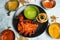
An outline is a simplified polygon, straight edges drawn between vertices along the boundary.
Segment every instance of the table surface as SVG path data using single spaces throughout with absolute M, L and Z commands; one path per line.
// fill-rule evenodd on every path
M 6 16 L 8 15 L 5 13 L 9 12 L 5 9 L 5 3 L 9 0 L 0 0 L 0 32 L 3 30 L 8 28 L 9 26 L 13 28 L 9 28 L 14 31 L 15 34 L 17 38 L 19 36 L 18 35 L 15 31 L 12 26 L 12 18 L 15 12 L 16 11 L 12 11 L 10 16 Z M 50 19 L 50 16 L 55 15 L 57 17 L 59 17 L 59 18 L 57 18 L 57 22 L 59 22 L 60 23 L 60 4 L 60 0 L 55 0 L 56 2 L 56 6 L 54 8 L 50 9 L 45 9 L 43 8 L 46 12 L 48 16 L 49 22 L 52 23 Z M 46 32 L 46 29 L 42 34 L 37 37 L 31 38 L 27 38 L 30 40 L 60 40 L 60 39 L 54 39 L 49 36 Z M 34 1 L 36 0 L 30 0 L 32 1 L 29 0 L 30 3 L 28 4 L 35 4 L 40 6 L 41 8 L 40 1 L 42 0 L 38 0 Z M 21 7 L 21 6 L 22 5 L 18 6 Z M 16 38 L 16 40 L 18 39 Z

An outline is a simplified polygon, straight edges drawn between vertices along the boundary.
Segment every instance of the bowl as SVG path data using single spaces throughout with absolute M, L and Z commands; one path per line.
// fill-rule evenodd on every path
M 15 31 L 20 35 L 22 35 L 22 36 L 31 38 L 32 37 L 36 37 L 42 34 L 47 27 L 48 25 L 48 21 L 44 22 L 45 23 L 40 23 L 35 20 L 37 19 L 31 20 L 37 23 L 38 25 L 38 27 L 33 35 L 30 36 L 28 35 L 25 36 L 24 34 L 20 34 L 17 27 L 19 20 L 17 19 L 16 18 L 20 15 L 22 14 L 23 16 L 25 8 L 27 8 L 29 6 L 34 6 L 38 8 L 40 14 L 41 13 L 46 13 L 41 7 L 33 4 L 28 4 L 30 5 L 25 5 L 21 7 L 17 10 L 13 16 L 12 24 Z M 25 19 L 26 19 L 26 18 L 25 17 Z

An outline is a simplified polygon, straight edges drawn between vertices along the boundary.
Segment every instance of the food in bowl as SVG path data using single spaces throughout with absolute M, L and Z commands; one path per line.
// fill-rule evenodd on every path
M 23 15 L 21 15 L 17 18 L 19 19 L 18 26 L 17 27 L 20 34 L 24 34 L 25 36 L 29 35 L 30 36 L 34 34 L 38 26 L 38 24 L 36 23 L 34 23 L 30 20 L 26 19 L 25 20 Z
M 44 22 L 46 23 L 41 23 L 37 22 L 36 17 L 37 17 L 39 13 L 47 13 L 40 7 L 36 5 L 30 4 L 28 5 L 22 6 L 21 8 L 17 10 L 13 17 L 12 24 L 13 22 L 13 26 L 16 31 L 17 33 L 18 31 L 18 34 L 23 36 L 26 37 L 36 37 L 42 34 L 48 25 L 48 21 Z M 25 9 L 29 6 L 34 6 L 38 8 L 38 13 L 34 19 L 29 19 L 25 17 L 24 13 Z M 22 10 L 21 11 L 21 9 L 22 9 Z M 43 27 L 43 25 L 44 25 L 44 26 Z
M 15 40 L 15 36 L 13 31 L 9 30 L 6 30 L 2 31 L 1 35 L 2 33 L 2 39 L 5 40 Z
M 28 19 L 32 19 L 33 21 L 34 17 L 35 19 L 38 13 L 38 8 L 34 6 L 28 6 L 24 11 L 24 16 Z
M 53 38 L 60 38 L 60 23 L 53 23 L 49 26 L 48 31 L 49 35 Z
M 6 3 L 6 9 L 8 9 L 10 11 L 16 10 L 19 5 L 18 1 L 14 0 L 16 1 L 13 0 Z
M 43 0 L 42 3 L 43 7 L 46 8 L 51 8 L 55 7 L 56 3 L 56 1 L 54 0 Z
M 41 23 L 43 23 L 47 21 L 48 20 L 47 15 L 46 13 L 39 13 L 37 17 L 36 18 L 37 21 Z

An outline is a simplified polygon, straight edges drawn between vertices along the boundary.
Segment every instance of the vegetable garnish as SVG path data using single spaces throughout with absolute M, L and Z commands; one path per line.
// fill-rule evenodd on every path
M 48 20 L 47 15 L 46 13 L 42 13 L 38 14 L 38 16 L 36 18 L 37 21 L 41 23 L 43 23 L 47 21 Z

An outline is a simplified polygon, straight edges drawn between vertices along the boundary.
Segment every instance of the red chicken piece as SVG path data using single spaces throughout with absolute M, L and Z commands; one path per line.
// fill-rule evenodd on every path
M 24 35 L 30 34 L 28 35 L 30 36 L 35 33 L 36 30 L 38 26 L 38 24 L 33 24 L 32 21 L 28 20 L 24 20 L 24 17 L 21 15 L 19 18 L 18 29 L 18 30 L 22 35 L 24 32 Z

